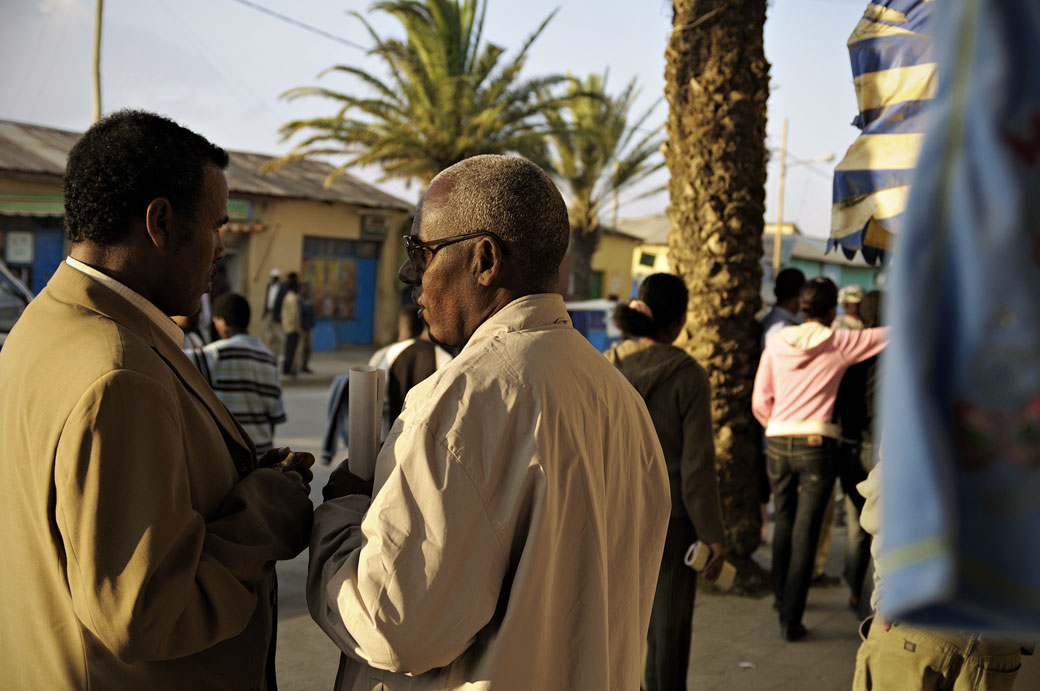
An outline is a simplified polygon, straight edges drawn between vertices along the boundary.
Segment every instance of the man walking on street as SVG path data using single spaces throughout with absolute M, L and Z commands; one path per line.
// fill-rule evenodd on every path
M 285 459 L 286 449 L 257 460 L 252 443 L 181 350 L 183 336 L 169 316 L 195 314 L 224 250 L 218 231 L 227 221 L 226 152 L 170 120 L 142 111 L 121 111 L 94 124 L 71 150 L 64 180 L 66 225 L 72 253 L 14 326 L 0 353 L 0 517 L 3 526 L 0 570 L 0 689 L 274 689 L 275 561 L 292 558 L 306 546 L 311 522 L 309 453 Z
M 561 296 L 554 292 L 569 233 L 566 204 L 546 174 L 533 163 L 517 157 L 477 155 L 441 172 L 425 191 L 406 242 L 409 258 L 401 269 L 400 279 L 412 286 L 433 340 L 463 349 L 453 361 L 413 388 L 376 461 L 374 482 L 364 482 L 340 465 L 324 490 L 326 501 L 317 511 L 310 556 L 308 602 L 312 616 L 344 653 L 336 689 L 494 689 L 498 691 L 545 689 L 636 689 L 670 508 L 668 476 L 661 448 L 645 405 L 623 376 L 572 327 Z
M 299 288 L 298 275 L 294 272 L 290 272 L 284 287 L 284 294 L 276 311 L 280 316 L 280 321 L 284 337 L 283 366 L 282 370 L 284 375 L 293 375 L 297 374 L 296 365 L 296 355 L 302 328 L 302 322 L 299 298 Z
M 785 327 L 800 324 L 804 321 L 800 315 L 801 305 L 801 292 L 805 283 L 805 275 L 797 268 L 788 268 L 780 271 L 777 275 L 774 287 L 775 305 L 761 318 L 762 336 L 762 342 L 763 348 L 767 337 Z
M 768 339 L 755 378 L 752 400 L 753 414 L 765 428 L 767 469 L 775 504 L 772 581 L 782 638 L 793 642 L 807 635 L 802 620 L 825 508 L 837 475 L 837 447 L 841 437 L 841 427 L 833 422 L 835 399 L 842 375 L 849 366 L 878 354 L 887 342 L 887 327 L 856 331 L 831 329 L 837 306 L 837 287 L 827 278 L 814 278 L 806 284 L 801 298 L 807 321 L 802 325 L 786 327 Z
M 268 348 L 277 355 L 282 352 L 283 338 L 279 317 L 276 307 L 283 292 L 283 285 L 280 279 L 281 273 L 279 269 L 275 268 L 270 271 L 270 280 L 265 289 L 265 293 L 261 321 L 261 338 Z

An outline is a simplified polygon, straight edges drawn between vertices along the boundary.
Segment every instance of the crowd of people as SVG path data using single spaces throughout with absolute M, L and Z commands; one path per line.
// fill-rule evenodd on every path
M 402 312 L 399 341 L 376 355 L 390 374 L 386 433 L 373 478 L 358 477 L 342 462 L 332 472 L 316 509 L 308 497 L 313 455 L 274 445 L 274 426 L 284 420 L 279 376 L 307 370 L 314 310 L 296 274 L 272 271 L 261 314 L 264 342 L 249 335 L 251 308 L 214 270 L 225 251 L 218 232 L 227 221 L 227 153 L 201 136 L 151 112 L 121 111 L 97 122 L 71 150 L 64 185 L 70 256 L 12 330 L 0 355 L 0 464 L 8 481 L 0 488 L 4 557 L 0 565 L 0 688 L 276 689 L 277 596 L 274 564 L 308 550 L 307 602 L 312 618 L 342 652 L 335 689 L 685 689 L 698 572 L 684 563 L 692 543 L 708 551 L 698 573 L 712 581 L 725 569 L 724 523 L 716 477 L 709 380 L 704 368 L 674 343 L 685 326 L 689 293 L 681 277 L 651 275 L 614 317 L 626 339 L 603 357 L 573 328 L 556 285 L 570 235 L 566 203 L 544 170 L 520 157 L 488 155 L 466 159 L 437 174 L 418 203 L 399 276 L 411 289 L 416 307 Z M 794 642 L 807 634 L 802 617 L 827 511 L 839 478 L 849 508 L 875 533 L 877 490 L 873 389 L 888 330 L 880 325 L 880 296 L 787 271 L 776 277 L 777 304 L 763 322 L 762 354 L 753 390 L 753 411 L 764 431 L 764 464 L 775 509 L 772 585 L 782 638 Z M 941 634 L 866 618 L 855 688 L 933 688 L 908 683 L 927 651 L 961 659 L 975 675 L 1013 674 L 1019 652 L 1015 642 Z M 880 596 L 868 587 L 870 537 L 858 531 L 846 557 L 852 607 Z M 171 317 L 198 314 L 207 294 L 213 299 L 197 325 Z M 454 360 L 435 343 L 459 350 Z

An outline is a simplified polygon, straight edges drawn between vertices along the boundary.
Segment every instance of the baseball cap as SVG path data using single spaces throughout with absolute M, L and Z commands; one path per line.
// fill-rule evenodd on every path
M 861 302 L 864 296 L 864 289 L 857 285 L 850 285 L 841 288 L 838 295 L 838 303 L 857 303 Z

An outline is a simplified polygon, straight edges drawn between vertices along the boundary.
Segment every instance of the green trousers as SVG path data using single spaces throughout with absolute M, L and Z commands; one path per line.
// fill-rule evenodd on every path
M 1021 661 L 1021 644 L 1002 638 L 986 638 L 953 632 L 928 630 L 900 623 L 885 631 L 881 621 L 872 617 L 864 621 L 860 630 L 862 642 L 857 655 L 853 691 L 917 691 L 1003 691 L 1012 689 Z

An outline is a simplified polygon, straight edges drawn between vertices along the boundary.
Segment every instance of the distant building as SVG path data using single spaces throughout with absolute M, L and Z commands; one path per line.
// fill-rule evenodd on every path
M 621 230 L 609 228 L 604 228 L 597 250 L 593 255 L 591 263 L 592 270 L 589 299 L 609 298 L 612 294 L 627 299 L 632 281 L 631 256 L 641 242 L 640 238 Z M 568 253 L 561 265 L 559 290 L 568 300 L 574 292 L 570 279 L 570 258 Z
M 830 278 L 838 286 L 859 285 L 867 291 L 883 288 L 885 280 L 885 267 L 868 264 L 858 252 L 853 259 L 848 259 L 839 248 L 827 253 L 827 239 L 804 237 L 795 224 L 784 224 L 782 239 L 781 268 L 791 267 L 800 269 L 808 278 L 823 276 Z M 772 262 L 776 224 L 765 224 L 763 236 L 763 249 L 764 283 L 767 287 L 768 301 L 772 303 Z
M 259 315 L 266 285 L 272 268 L 300 273 L 300 280 L 311 284 L 317 319 L 314 335 L 314 349 L 330 349 L 342 344 L 386 343 L 394 339 L 401 300 L 396 275 L 404 254 L 401 236 L 407 232 L 412 205 L 344 173 L 326 187 L 325 180 L 334 167 L 324 162 L 308 161 L 292 164 L 263 175 L 258 169 L 274 157 L 261 154 L 229 151 L 230 163 L 226 172 L 230 190 L 228 209 L 230 222 L 221 234 L 229 252 L 225 262 L 233 290 L 246 296 Z M 63 228 L 62 179 L 68 152 L 82 134 L 45 127 L 0 120 L 0 257 L 38 293 L 67 254 Z
M 857 254 L 854 259 L 848 259 L 838 250 L 826 252 L 827 240 L 803 236 L 795 224 L 785 223 L 782 228 L 781 247 L 781 268 L 792 267 L 802 270 L 807 277 L 828 276 L 839 286 L 858 285 L 868 291 L 883 286 L 885 278 L 884 267 L 870 265 Z M 670 223 L 664 214 L 634 219 L 621 219 L 618 224 L 621 230 L 640 239 L 632 255 L 632 282 L 628 296 L 633 296 L 643 278 L 653 273 L 671 271 L 667 256 L 668 252 L 667 239 Z M 763 268 L 762 295 L 765 302 L 772 303 L 772 262 L 776 224 L 764 224 L 762 267 Z

